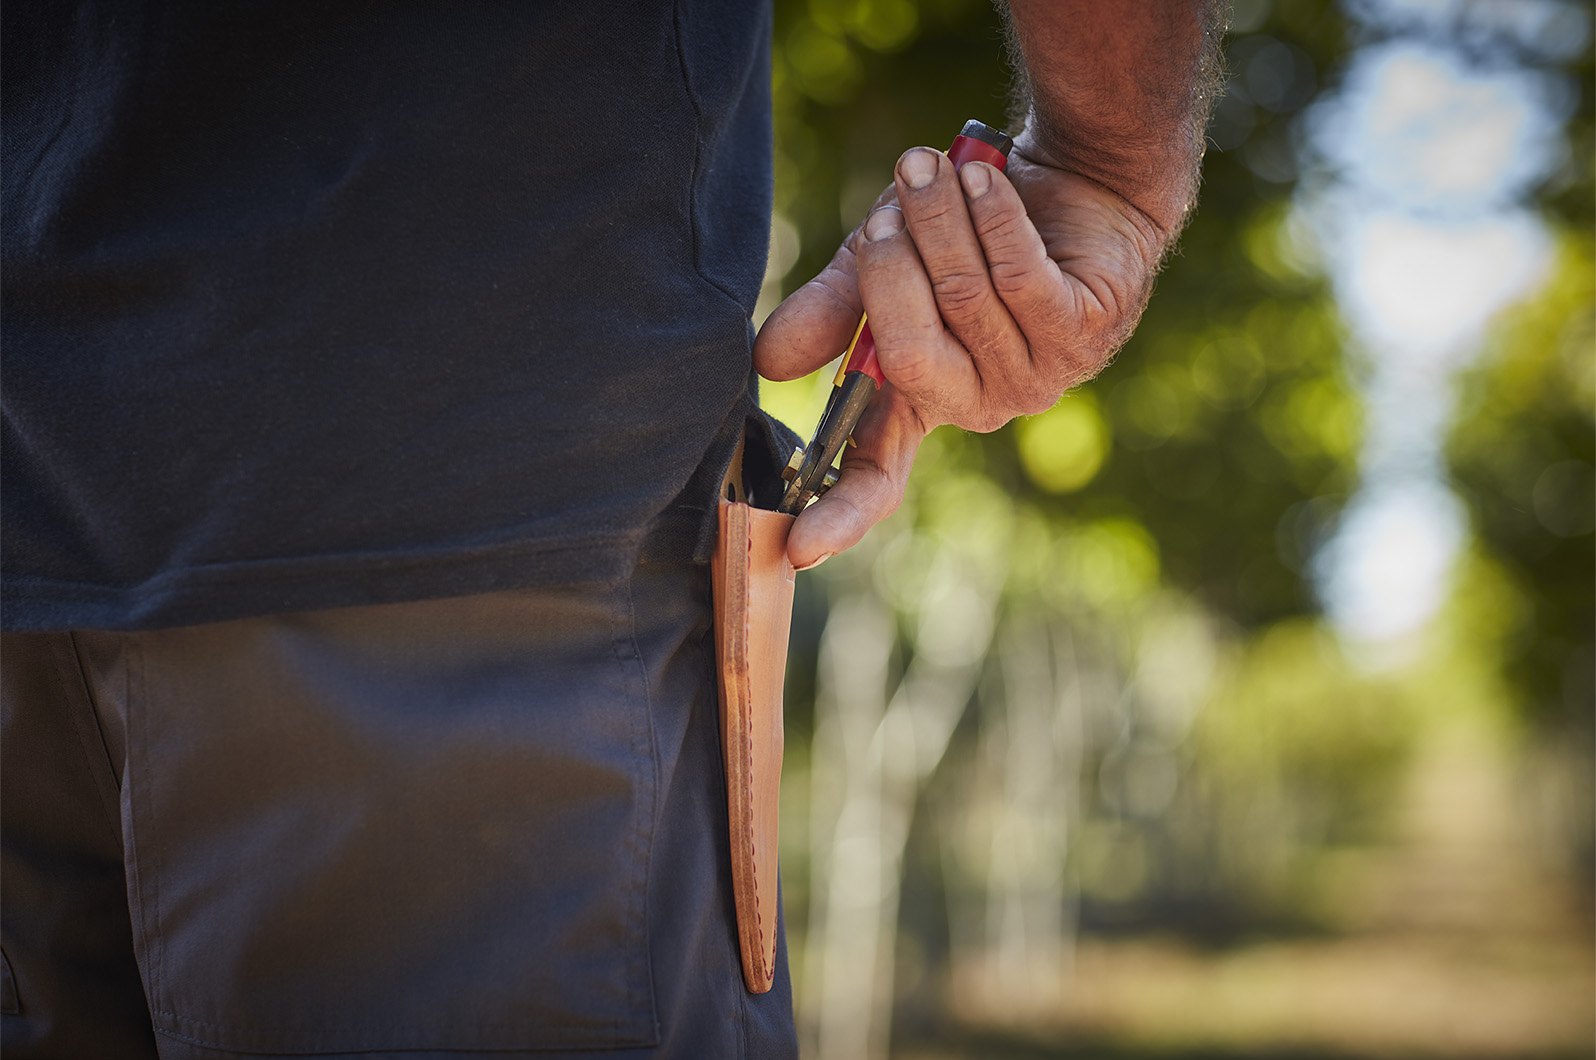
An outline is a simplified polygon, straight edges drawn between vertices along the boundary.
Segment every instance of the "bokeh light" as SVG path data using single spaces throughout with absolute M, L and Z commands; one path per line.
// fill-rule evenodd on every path
M 856 547 L 800 578 L 789 670 L 781 873 L 802 1048 L 814 1058 L 1360 1058 L 1589 1056 L 1596 1047 L 1592 716 L 1596 716 L 1596 425 L 1596 258 L 1589 10 L 1557 0 L 1236 0 L 1199 208 L 1135 335 L 1108 369 L 1045 412 L 984 436 L 941 427 L 925 439 L 902 509 Z M 901 150 L 943 144 L 966 117 L 996 122 L 1008 95 L 999 19 L 983 0 L 777 0 L 775 65 L 777 217 L 759 318 L 821 268 L 885 186 Z M 762 404 L 803 433 L 814 427 L 836 365 L 803 380 L 762 386 Z

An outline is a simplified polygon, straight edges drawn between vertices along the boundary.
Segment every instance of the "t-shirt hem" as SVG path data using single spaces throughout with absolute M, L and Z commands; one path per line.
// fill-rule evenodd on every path
M 43 632 L 75 629 L 138 630 L 194 625 L 280 613 L 406 602 L 560 584 L 615 581 L 629 576 L 646 535 L 640 531 L 583 537 L 579 541 L 523 542 L 476 548 L 238 562 L 167 571 L 130 588 L 21 576 L 0 579 L 0 628 L 7 632 Z

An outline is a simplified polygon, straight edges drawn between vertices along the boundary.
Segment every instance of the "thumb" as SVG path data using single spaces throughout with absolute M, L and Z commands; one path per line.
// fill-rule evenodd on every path
M 927 430 L 916 411 L 889 385 L 883 388 L 863 415 L 853 435 L 856 444 L 845 451 L 837 484 L 799 515 L 788 538 L 788 556 L 796 569 L 807 569 L 858 543 L 872 526 L 890 516 L 899 507 L 917 451 Z

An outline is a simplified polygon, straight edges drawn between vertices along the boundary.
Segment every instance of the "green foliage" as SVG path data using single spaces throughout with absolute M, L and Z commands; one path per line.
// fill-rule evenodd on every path
M 801 232 L 801 251 L 787 277 L 787 291 L 817 273 L 891 179 L 894 162 L 902 151 L 918 143 L 945 147 L 967 118 L 978 117 L 1000 125 L 1008 90 L 998 16 L 984 0 L 938 0 L 916 4 L 903 0 L 783 0 L 776 4 L 773 61 L 776 138 L 776 208 Z
M 1005 572 L 1002 629 L 1049 622 L 1077 646 L 1074 667 L 1097 675 L 1100 719 L 1078 750 L 1088 774 L 1105 778 L 1088 786 L 1077 865 L 1087 886 L 1117 900 L 1191 888 L 1193 880 L 1234 880 L 1256 864 L 1215 875 L 1202 867 L 1246 847 L 1258 798 L 1280 811 L 1280 828 L 1321 834 L 1368 803 L 1342 798 L 1352 789 L 1376 793 L 1411 737 L 1411 727 L 1323 647 L 1305 564 L 1352 486 L 1360 437 L 1359 403 L 1344 370 L 1342 327 L 1309 239 L 1289 210 L 1291 123 L 1342 58 L 1348 42 L 1335 4 L 1317 0 L 1279 5 L 1226 42 L 1232 80 L 1205 164 L 1203 200 L 1134 337 L 1102 376 L 1065 396 L 1054 409 L 986 436 L 939 428 L 922 448 L 902 511 L 802 592 L 794 668 L 808 672 L 819 630 L 802 617 L 823 614 L 825 590 L 846 591 L 864 574 L 900 617 L 902 666 L 936 548 L 963 537 L 962 562 Z M 921 3 L 912 19 L 894 6 L 841 0 L 789 0 L 776 5 L 777 242 L 790 224 L 800 248 L 781 257 L 783 295 L 816 274 L 890 181 L 895 157 L 912 144 L 943 145 L 966 117 L 997 121 L 1008 91 L 999 20 L 980 0 Z M 1185 614 L 1238 661 L 1229 670 L 1181 674 L 1181 700 L 1213 712 L 1181 755 L 1191 778 L 1167 815 L 1124 821 L 1125 806 L 1143 805 L 1137 762 L 1166 759 L 1181 734 L 1159 736 L 1149 720 L 1170 697 L 1145 692 L 1145 676 L 1163 651 L 1155 631 L 1173 613 Z M 811 429 L 831 381 L 826 370 L 804 380 L 764 387 L 764 404 L 803 432 Z M 794 696 L 788 714 L 798 733 L 807 729 L 806 704 Z M 1290 689 L 1290 708 L 1271 716 L 1271 695 Z M 977 728 L 958 737 L 953 755 L 967 754 Z
M 1596 267 L 1589 233 L 1562 232 L 1551 278 L 1541 293 L 1499 322 L 1478 368 L 1463 379 L 1460 411 L 1448 448 L 1454 481 L 1473 515 L 1475 532 L 1517 603 L 1500 610 L 1513 617 L 1506 629 L 1487 631 L 1499 646 L 1522 707 L 1531 718 L 1546 725 L 1588 727 L 1596 710 L 1593 593 L 1596 577 L 1592 532 L 1596 517 L 1596 413 Z
M 1363 788 L 1384 794 L 1382 784 L 1411 744 L 1414 722 L 1411 705 L 1391 681 L 1358 673 L 1344 658 L 1334 637 L 1317 623 L 1296 619 L 1279 623 L 1242 645 L 1216 686 L 1197 726 L 1197 756 L 1212 784 L 1226 799 L 1277 804 L 1328 806 Z
M 1344 369 L 1342 328 L 1330 293 L 1317 273 L 1312 241 L 1290 214 L 1287 196 L 1297 177 L 1290 144 L 1292 122 L 1343 58 L 1349 40 L 1340 13 L 1332 3 L 1248 5 L 1225 49 L 1230 83 L 1212 122 L 1200 209 L 1165 271 L 1138 331 L 1116 361 L 1090 388 L 1101 391 L 1116 444 L 1103 472 L 1077 503 L 1123 511 L 1141 520 L 1157 539 L 1168 578 L 1235 623 L 1251 629 L 1316 610 L 1305 564 L 1352 486 L 1361 431 L 1359 402 Z
M 1292 124 L 1317 91 L 1335 78 L 1352 46 L 1339 8 L 1328 0 L 1244 5 L 1250 17 L 1226 43 L 1231 86 L 1214 119 L 1199 211 L 1165 269 L 1142 323 L 1113 365 L 1048 411 L 986 436 L 940 428 L 924 443 L 902 510 L 855 549 L 801 580 L 788 701 L 789 741 L 795 745 L 809 732 L 817 645 L 831 599 L 870 592 L 895 615 L 898 635 L 884 668 L 890 683 L 939 642 L 923 626 L 934 609 L 986 610 L 937 596 L 938 565 L 957 564 L 968 586 L 1001 587 L 993 655 L 926 798 L 980 822 L 992 779 L 980 767 L 1014 695 L 1002 658 L 1033 638 L 1058 696 L 1075 698 L 1080 730 L 1063 743 L 1078 774 L 1069 857 L 1091 920 L 1106 908 L 1145 925 L 1179 907 L 1182 930 L 1201 918 L 1254 916 L 1274 898 L 1289 905 L 1294 882 L 1326 847 L 1371 835 L 1410 751 L 1464 708 L 1486 716 L 1515 694 L 1543 720 L 1591 716 L 1591 239 L 1565 235 L 1554 287 L 1499 328 L 1479 371 L 1468 379 L 1451 462 L 1481 539 L 1467 556 L 1441 649 L 1408 675 L 1369 676 L 1347 662 L 1318 617 L 1306 567 L 1355 482 L 1362 409 L 1347 369 L 1346 336 L 1308 235 L 1289 206 L 1296 179 Z M 982 0 L 777 0 L 775 40 L 778 294 L 788 293 L 820 270 L 890 181 L 895 158 L 913 144 L 944 145 L 965 118 L 999 121 L 1008 94 L 999 20 Z M 803 433 L 812 428 L 832 378 L 825 372 L 763 389 L 765 404 Z M 1567 183 L 1589 180 L 1577 163 L 1545 200 L 1569 218 Z M 1574 136 L 1588 125 L 1589 86 L 1584 86 Z M 981 887 L 979 865 L 964 865 L 961 886 Z M 911 850 L 907 864 L 937 863 L 937 854 Z M 990 845 L 984 824 L 970 849 Z
M 1302 565 L 1350 487 L 1359 437 L 1358 403 L 1342 372 L 1342 338 L 1331 296 L 1314 273 L 1305 235 L 1292 226 L 1284 199 L 1295 173 L 1283 168 L 1289 125 L 1345 47 L 1335 5 L 1321 1 L 1285 5 L 1227 45 L 1235 85 L 1222 110 L 1226 151 L 1209 151 L 1202 205 L 1132 341 L 1102 377 L 1069 395 L 1053 410 L 989 436 L 964 439 L 979 451 L 975 466 L 1015 500 L 1033 505 L 1059 526 L 1133 527 L 1146 539 L 1160 576 L 1191 592 L 1233 621 L 1249 628 L 1316 609 Z M 1008 91 L 1000 22 L 980 0 L 942 0 L 913 7 L 876 0 L 793 0 L 776 5 L 777 211 L 801 233 L 801 248 L 781 282 L 785 294 L 818 272 L 889 181 L 897 154 L 915 144 L 943 145 L 968 116 L 997 121 Z M 820 372 L 809 381 L 767 387 L 766 405 L 801 431 L 809 430 L 828 379 Z M 915 476 L 922 480 L 938 473 L 922 459 Z

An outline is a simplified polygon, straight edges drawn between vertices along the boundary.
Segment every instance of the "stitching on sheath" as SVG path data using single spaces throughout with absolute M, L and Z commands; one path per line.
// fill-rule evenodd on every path
M 749 838 L 750 865 L 749 869 L 754 898 L 754 909 L 757 934 L 754 947 L 756 969 L 762 979 L 768 977 L 764 957 L 762 909 L 759 899 L 759 876 L 757 866 L 757 814 L 754 804 L 753 690 L 752 677 L 753 661 L 752 638 L 752 594 L 754 539 L 754 526 L 751 511 L 747 519 L 747 559 L 745 589 L 744 643 L 749 648 L 745 661 L 745 703 L 747 707 L 745 731 L 745 782 L 750 819 Z

